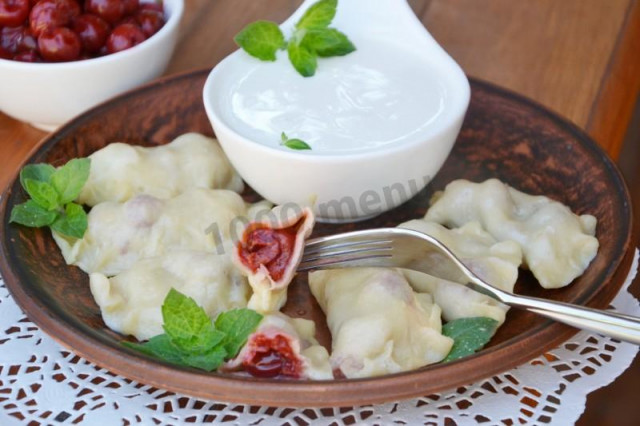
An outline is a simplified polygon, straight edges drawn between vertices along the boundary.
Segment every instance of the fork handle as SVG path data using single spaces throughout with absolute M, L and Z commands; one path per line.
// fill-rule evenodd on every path
M 587 330 L 624 341 L 640 345 L 640 318 L 627 315 L 606 312 L 606 311 L 583 307 L 562 302 L 557 302 L 536 298 L 507 294 L 502 297 L 504 303 L 510 306 L 527 310 L 569 325 L 577 328 Z

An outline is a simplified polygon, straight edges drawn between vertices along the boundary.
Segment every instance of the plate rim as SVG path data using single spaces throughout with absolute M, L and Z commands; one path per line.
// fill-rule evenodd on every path
M 318 381 L 299 381 L 262 379 L 207 373 L 158 361 L 124 348 L 117 349 L 86 333 L 61 318 L 38 299 L 32 298 L 21 284 L 9 262 L 5 227 L 8 202 L 19 179 L 17 174 L 4 190 L 0 199 L 0 217 L 3 221 L 0 231 L 0 272 L 12 297 L 33 323 L 60 344 L 83 358 L 111 372 L 148 385 L 195 397 L 235 403 L 284 407 L 315 407 L 350 406 L 399 400 L 455 388 L 498 374 L 534 358 L 570 338 L 578 330 L 549 320 L 517 336 L 517 343 L 511 339 L 466 358 L 446 364 L 435 364 L 422 369 L 371 378 Z M 596 308 L 605 308 L 621 287 L 630 269 L 633 258 L 632 241 L 634 227 L 631 200 L 628 188 L 618 168 L 599 145 L 575 124 L 534 100 L 486 81 L 470 78 L 472 86 L 482 86 L 490 91 L 524 104 L 543 114 L 558 126 L 568 131 L 595 155 L 604 161 L 608 171 L 622 190 L 627 206 L 626 235 L 622 245 L 623 253 L 604 280 L 614 285 L 601 285 L 585 298 L 585 305 Z M 126 92 L 83 113 L 40 141 L 29 153 L 18 170 L 55 145 L 64 134 L 65 129 L 74 127 L 116 101 L 184 79 L 202 78 L 210 72 L 209 68 L 167 76 Z M 422 375 L 431 375 L 435 384 L 427 389 L 415 385 Z M 248 383 L 258 384 L 255 397 L 250 402 L 243 395 Z M 529 350 L 520 350 L 515 358 L 509 353 L 509 362 L 504 363 L 505 353 L 514 343 Z M 370 390 L 373 382 L 378 386 L 376 395 L 362 395 L 363 391 Z M 534 346 L 529 342 L 533 339 L 544 338 L 545 344 Z M 456 367 L 457 380 L 451 380 L 447 373 Z M 96 357 L 91 349 L 98 346 L 104 355 Z M 478 362 L 491 356 L 495 358 L 489 365 Z M 172 378 L 171 383 L 157 378 Z

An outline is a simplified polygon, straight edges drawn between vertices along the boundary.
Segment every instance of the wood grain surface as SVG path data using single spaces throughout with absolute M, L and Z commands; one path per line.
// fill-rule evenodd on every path
M 622 150 L 626 175 L 634 200 L 640 199 L 640 151 L 629 146 L 640 142 L 640 137 L 628 137 L 626 147 L 622 142 L 629 129 L 640 128 L 640 119 L 632 115 L 637 101 L 640 82 L 640 8 L 638 0 L 548 0 L 524 1 L 500 0 L 410 0 L 412 7 L 433 35 L 463 67 L 469 75 L 479 77 L 522 93 L 544 104 L 588 131 L 615 159 Z M 256 19 L 282 20 L 299 5 L 300 0 L 185 0 L 185 14 L 182 24 L 180 41 L 166 74 L 212 65 L 234 49 L 231 37 L 245 24 Z M 611 424 L 630 425 L 635 423 L 630 401 L 640 379 L 640 361 L 636 364 L 615 383 L 589 397 L 586 413 L 580 420 L 581 425 Z M 6 185 L 33 148 L 46 134 L 0 113 L 0 188 Z

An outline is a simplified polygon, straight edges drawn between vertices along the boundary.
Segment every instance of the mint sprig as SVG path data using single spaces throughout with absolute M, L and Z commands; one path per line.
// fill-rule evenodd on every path
M 248 53 L 253 56 L 264 61 L 276 61 L 276 51 L 286 45 L 283 35 L 278 25 L 274 22 L 261 20 L 248 25 L 234 37 L 234 41 Z
M 456 360 L 474 353 L 486 345 L 494 334 L 498 327 L 498 321 L 487 317 L 471 317 L 469 318 L 462 318 L 451 321 L 443 325 L 442 334 L 453 339 L 454 343 L 449 353 L 442 362 L 447 362 Z
M 315 3 L 308 8 L 295 26 L 297 29 L 320 28 L 325 28 L 331 23 L 335 16 L 337 7 L 337 0 L 323 0 Z
M 154 337 L 144 343 L 121 342 L 124 346 L 177 365 L 192 367 L 208 371 L 212 371 L 218 368 L 224 361 L 235 357 L 262 319 L 261 315 L 249 309 L 235 309 L 219 314 L 214 324 L 205 311 L 191 298 L 171 288 L 162 305 L 163 326 L 165 333 Z
M 286 49 L 290 61 L 299 74 L 305 77 L 313 76 L 317 68 L 317 57 L 343 56 L 357 49 L 346 35 L 334 28 L 328 28 L 336 14 L 337 0 L 320 0 L 309 7 L 301 18 L 296 24 L 292 35 L 286 42 L 284 35 L 276 23 L 269 21 L 257 21 L 248 25 L 233 38 L 239 46 L 252 56 L 265 61 L 276 61 L 276 52 L 280 49 Z
M 281 145 L 285 146 L 291 149 L 298 150 L 311 150 L 312 148 L 307 143 L 300 139 L 296 138 L 291 139 L 282 131 L 281 138 Z
M 88 158 L 71 160 L 58 169 L 49 164 L 31 164 L 24 167 L 20 173 L 20 183 L 31 199 L 13 207 L 10 217 L 10 222 L 30 227 L 37 227 L 50 226 L 53 230 L 69 237 L 82 238 L 88 226 L 87 216 L 83 208 L 73 202 L 79 195 L 89 176 L 90 162 Z

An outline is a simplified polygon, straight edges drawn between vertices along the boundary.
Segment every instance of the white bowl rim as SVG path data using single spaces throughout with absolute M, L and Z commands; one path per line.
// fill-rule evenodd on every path
M 65 68 L 72 68 L 76 69 L 84 67 L 89 67 L 101 63 L 118 60 L 130 56 L 152 44 L 156 44 L 164 35 L 172 31 L 180 22 L 184 9 L 184 4 L 185 0 L 162 0 L 164 2 L 171 3 L 171 9 L 167 20 L 161 29 L 150 37 L 139 44 L 128 49 L 115 53 L 88 59 L 62 62 L 41 62 L 35 63 L 18 61 L 0 58 L 0 66 L 12 68 L 16 71 L 33 71 L 38 68 L 45 70 L 49 68 L 64 71 Z M 151 1 L 142 1 L 142 3 Z
M 203 103 L 215 133 L 214 118 L 218 127 L 225 132 L 234 134 L 236 141 L 248 146 L 252 149 L 268 155 L 280 155 L 285 158 L 298 161 L 305 160 L 309 162 L 332 163 L 351 162 L 355 160 L 364 160 L 397 153 L 412 149 L 427 142 L 422 140 L 372 147 L 359 150 L 338 152 L 334 151 L 326 152 L 321 151 L 310 154 L 306 151 L 290 150 L 279 149 L 256 142 L 242 135 L 228 125 L 216 111 L 211 98 L 207 95 L 211 90 L 214 78 L 227 61 L 233 60 L 233 56 L 244 53 L 240 50 L 237 50 L 226 57 L 213 68 L 207 77 L 203 90 Z M 470 100 L 470 85 L 466 76 L 458 64 L 452 61 L 464 82 L 464 88 L 457 98 L 455 108 L 460 108 L 460 117 L 456 114 L 449 118 L 447 125 L 441 126 L 430 135 L 429 139 L 436 139 L 440 135 L 448 131 L 456 122 L 459 118 L 463 119 L 466 114 Z

